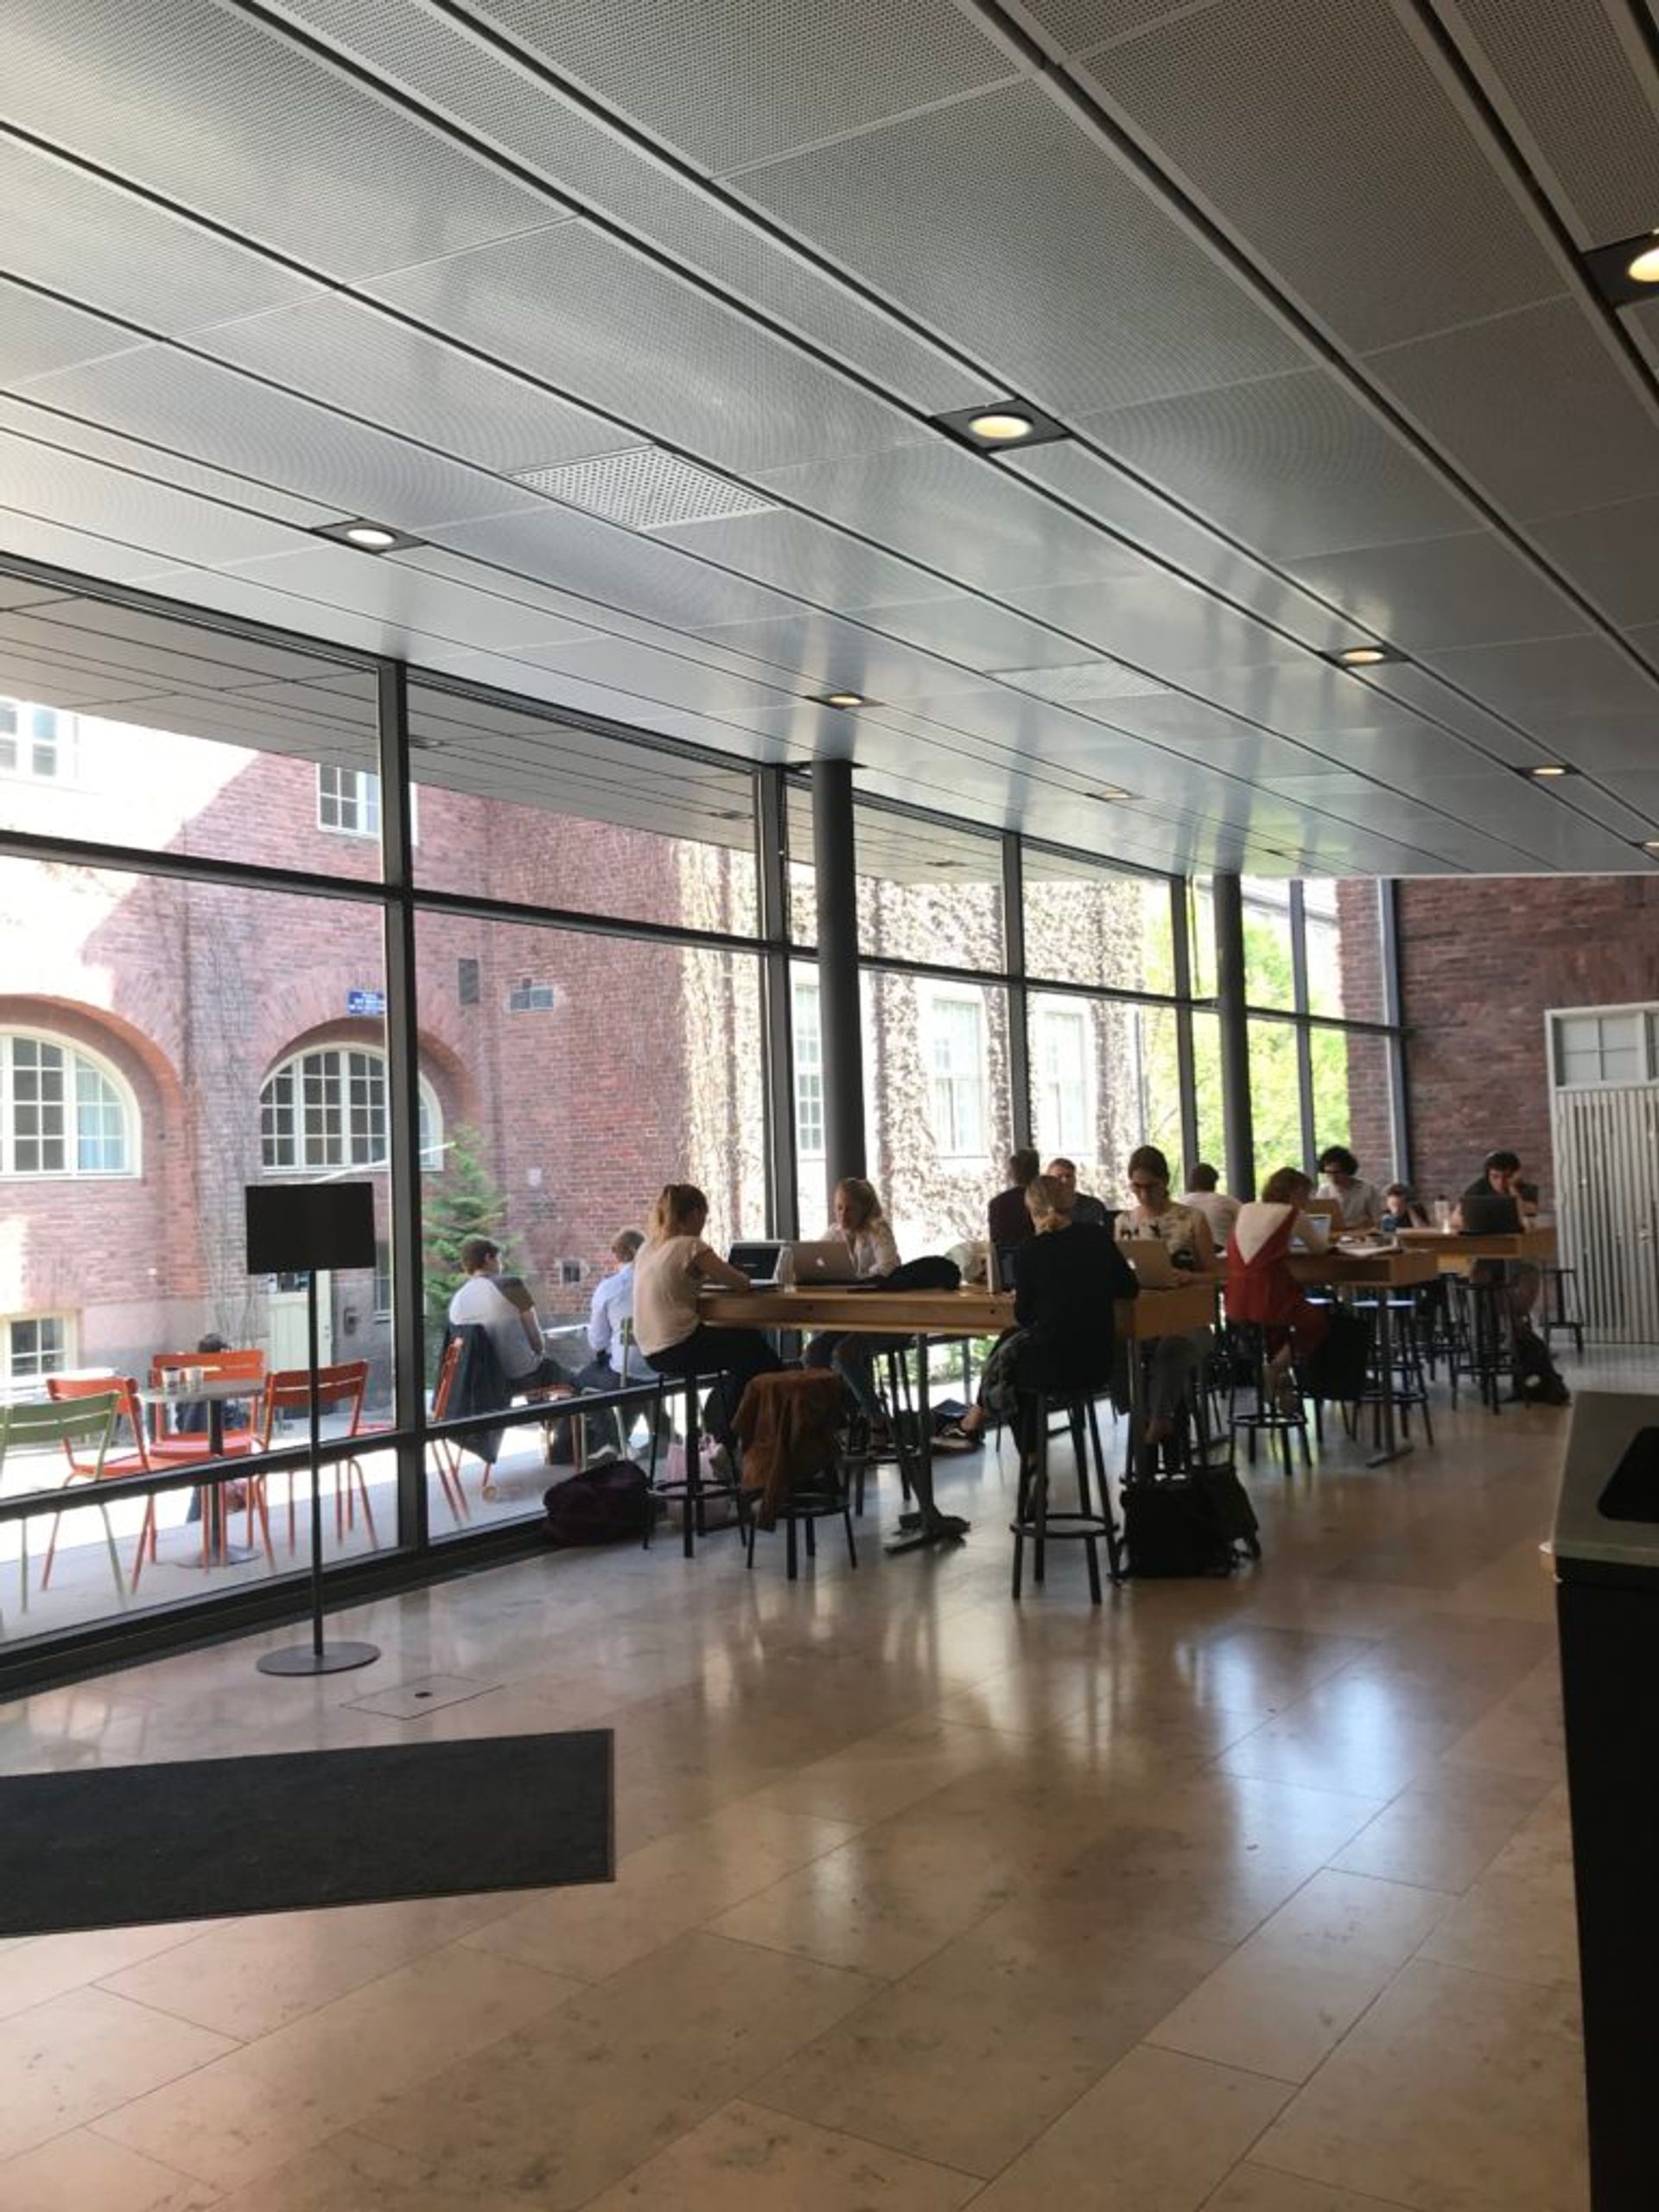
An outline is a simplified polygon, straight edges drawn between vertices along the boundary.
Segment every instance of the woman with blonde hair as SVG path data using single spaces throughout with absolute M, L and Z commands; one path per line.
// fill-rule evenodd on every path
M 863 1177 L 844 1177 L 836 1183 L 833 1194 L 834 1224 L 825 1231 L 825 1242 L 844 1241 L 857 1279 L 889 1275 L 900 1264 L 897 1246 L 874 1186 Z M 807 1368 L 834 1368 L 873 1428 L 880 1429 L 885 1416 L 874 1384 L 874 1362 L 878 1356 L 902 1346 L 908 1339 L 826 1332 L 813 1336 L 803 1351 L 803 1363 Z
M 709 1403 L 709 1433 L 728 1447 L 733 1440 L 737 1408 L 751 1376 L 777 1370 L 781 1364 L 759 1327 L 712 1327 L 700 1319 L 699 1296 L 704 1286 L 746 1294 L 753 1288 L 747 1278 L 723 1260 L 702 1240 L 709 1207 L 702 1190 L 688 1183 L 666 1184 L 652 1208 L 646 1242 L 633 1262 L 633 1339 L 649 1363 L 661 1374 L 689 1379 L 715 1372 L 719 1376 Z

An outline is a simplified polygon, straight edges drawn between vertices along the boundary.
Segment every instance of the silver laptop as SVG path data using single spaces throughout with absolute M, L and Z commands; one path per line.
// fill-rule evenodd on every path
M 796 1242 L 791 1248 L 796 1286 L 852 1284 L 856 1279 L 851 1250 L 840 1238 L 820 1242 Z

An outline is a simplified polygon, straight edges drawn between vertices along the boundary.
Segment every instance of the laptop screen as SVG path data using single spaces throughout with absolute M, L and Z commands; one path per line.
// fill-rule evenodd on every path
M 753 1282 L 772 1281 L 776 1277 L 781 1243 L 777 1241 L 757 1240 L 734 1243 L 728 1254 L 728 1262 Z

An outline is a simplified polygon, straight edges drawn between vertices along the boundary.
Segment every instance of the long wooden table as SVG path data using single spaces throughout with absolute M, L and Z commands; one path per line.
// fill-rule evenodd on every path
M 930 1390 L 926 1348 L 931 1344 L 997 1334 L 1014 1325 L 1014 1295 L 971 1287 L 952 1291 L 887 1291 L 823 1287 L 741 1292 L 705 1291 L 699 1302 L 702 1318 L 710 1325 L 912 1338 L 922 1355 L 918 1361 L 917 1448 L 907 1471 L 918 1501 L 917 1524 L 887 1548 L 891 1553 L 963 1537 L 969 1530 L 967 1521 L 939 1512 L 933 1491 Z M 1213 1321 L 1217 1278 L 1211 1275 L 1169 1289 L 1145 1290 L 1115 1306 L 1116 1331 L 1126 1340 L 1137 1343 L 1190 1332 Z M 1138 1388 L 1138 1362 L 1130 1362 L 1132 1380 Z
M 1408 1251 L 1433 1254 L 1440 1272 L 1466 1274 L 1473 1262 L 1483 1259 L 1529 1261 L 1540 1265 L 1554 1264 L 1559 1252 L 1557 1230 L 1552 1225 L 1509 1233 L 1468 1234 L 1430 1230 L 1413 1230 L 1398 1231 L 1398 1242 Z

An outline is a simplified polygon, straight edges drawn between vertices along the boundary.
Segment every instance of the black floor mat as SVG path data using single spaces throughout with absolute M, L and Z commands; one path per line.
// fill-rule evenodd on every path
M 614 1877 L 611 1733 L 606 1730 L 20 1775 L 0 1778 L 0 1936 L 13 1936 L 117 1925 L 254 1914 L 414 1897 L 611 1881 Z

